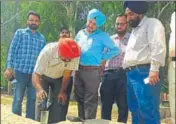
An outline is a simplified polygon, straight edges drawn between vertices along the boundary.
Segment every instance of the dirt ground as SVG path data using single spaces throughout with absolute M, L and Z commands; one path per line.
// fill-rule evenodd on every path
M 1 124 L 15 124 L 16 121 L 18 121 L 18 124 L 24 124 L 24 122 L 26 122 L 26 121 L 30 124 L 31 123 L 35 124 L 35 123 L 37 124 L 37 122 L 27 119 L 23 118 L 24 119 L 19 118 L 19 116 L 15 116 L 14 118 L 14 114 L 11 113 L 12 96 L 7 95 L 5 94 L 1 94 Z M 77 103 L 73 101 L 71 101 L 69 105 L 68 114 L 66 115 L 71 116 L 77 116 L 78 112 L 77 111 Z M 117 119 L 117 107 L 114 105 L 112 112 L 112 121 L 116 122 L 117 121 L 116 117 Z M 22 108 L 22 116 L 25 117 L 25 106 L 26 100 L 24 97 L 24 100 Z M 170 119 L 163 119 L 162 122 L 162 124 L 170 124 Z M 97 115 L 97 119 L 100 119 L 100 104 L 98 107 Z M 126 124 L 131 124 L 131 117 L 129 112 L 128 123 Z M 16 119 L 18 120 L 13 120 Z M 26 124 L 28 123 L 25 123 Z

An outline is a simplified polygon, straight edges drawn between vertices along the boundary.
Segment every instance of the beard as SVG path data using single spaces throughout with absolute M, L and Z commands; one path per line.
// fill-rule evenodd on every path
M 136 20 L 131 20 L 129 23 L 132 28 L 136 28 L 139 24 L 141 20 L 140 21 L 139 17 L 137 17 Z
M 123 35 L 122 36 L 126 33 L 126 30 L 122 31 L 115 30 L 117 31 L 115 32 L 119 35 Z
M 28 25 L 31 30 L 37 30 L 38 28 L 39 27 L 35 24 L 30 24 Z

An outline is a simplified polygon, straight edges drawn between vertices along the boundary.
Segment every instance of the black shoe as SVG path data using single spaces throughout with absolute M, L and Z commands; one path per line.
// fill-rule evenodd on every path
M 81 117 L 68 116 L 67 115 L 67 120 L 68 120 L 72 122 L 83 122 L 86 121 L 80 118 Z

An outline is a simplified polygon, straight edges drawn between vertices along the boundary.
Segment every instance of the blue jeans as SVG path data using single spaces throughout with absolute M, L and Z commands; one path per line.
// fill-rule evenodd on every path
M 36 92 L 32 84 L 32 74 L 27 74 L 17 71 L 15 71 L 15 75 L 17 82 L 15 85 L 14 90 L 14 95 L 12 107 L 12 111 L 13 113 L 21 116 L 22 110 L 22 103 L 26 88 L 27 88 L 27 95 L 26 112 L 26 118 L 30 118 L 34 120 L 35 118 L 35 106 Z
M 149 67 L 137 67 L 132 70 L 127 72 L 127 91 L 128 107 L 132 114 L 132 124 L 160 124 L 159 103 L 160 105 L 160 95 L 161 83 L 159 82 L 158 81 L 156 85 L 145 84 L 143 80 L 149 76 Z

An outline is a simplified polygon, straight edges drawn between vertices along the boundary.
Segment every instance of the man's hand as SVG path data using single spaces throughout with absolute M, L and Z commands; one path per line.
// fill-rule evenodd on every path
M 101 65 L 99 69 L 99 72 L 102 77 L 104 74 L 104 72 L 106 61 L 102 61 Z
M 159 77 L 159 72 L 155 71 L 150 71 L 149 76 L 149 84 L 154 85 L 160 80 Z
M 44 98 L 47 98 L 47 94 L 42 88 L 40 91 L 39 89 L 36 93 L 37 98 L 42 101 Z
M 13 76 L 13 73 L 11 69 L 6 69 L 4 73 L 4 77 L 7 79 Z
M 67 97 L 66 93 L 64 92 L 60 92 L 58 96 L 58 99 L 61 103 L 63 105 L 66 103 Z

